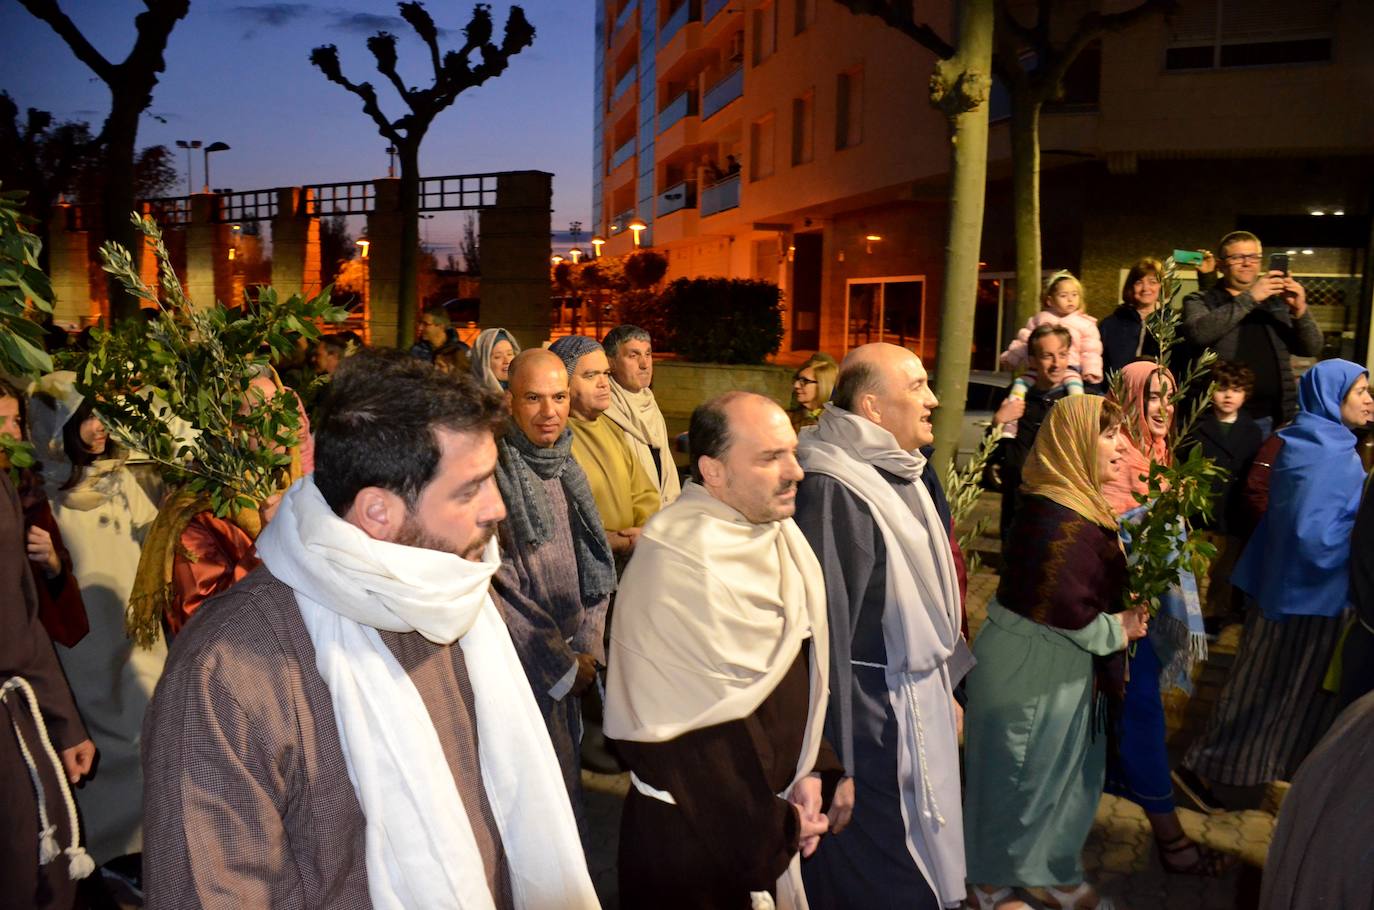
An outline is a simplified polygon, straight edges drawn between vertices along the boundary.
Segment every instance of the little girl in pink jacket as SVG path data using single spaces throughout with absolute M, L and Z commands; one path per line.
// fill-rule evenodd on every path
M 1084 383 L 1095 384 L 1103 381 L 1103 347 L 1096 319 L 1083 311 L 1082 289 L 1078 280 L 1068 271 L 1059 271 L 1050 278 L 1044 296 L 1044 308 L 1032 317 L 1001 356 L 1000 361 L 1003 366 L 1019 374 L 1026 370 L 1028 360 L 1027 339 L 1038 326 L 1046 324 L 1059 324 L 1068 329 L 1073 339 L 1069 354 L 1069 365 L 1080 373 Z

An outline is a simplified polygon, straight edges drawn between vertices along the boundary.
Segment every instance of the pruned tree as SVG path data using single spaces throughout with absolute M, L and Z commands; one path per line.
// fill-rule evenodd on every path
M 942 473 L 957 449 L 967 393 L 985 196 L 987 140 L 993 34 L 993 0 L 966 0 L 959 11 L 957 45 L 945 41 L 931 25 L 916 18 L 915 6 L 910 0 L 840 0 L 852 13 L 874 15 L 937 57 L 929 85 L 929 101 L 947 117 L 951 153 L 950 200 L 937 367 L 935 385 L 943 405 L 935 411 L 936 467 Z
M 1040 167 L 1039 121 L 1044 105 L 1063 96 L 1065 75 L 1085 49 L 1108 34 L 1129 28 L 1155 16 L 1174 11 L 1179 0 L 1143 0 L 1128 8 L 1110 14 L 1094 10 L 1081 14 L 1069 29 L 1056 27 L 1056 13 L 1062 15 L 1064 4 L 1048 0 L 1038 0 L 1033 4 L 995 0 L 996 18 L 994 60 L 995 73 L 1008 89 L 1011 105 L 1010 133 L 1013 171 L 1013 205 L 1016 247 L 1017 317 L 1023 323 L 1040 308 L 1039 291 L 1041 282 Z M 1035 20 L 1027 25 L 1012 7 L 1034 9 Z
M 463 272 L 470 276 L 480 276 L 481 272 L 477 216 L 469 214 L 465 219 L 461 236 L 459 250 L 463 265 Z
M 135 17 L 136 38 L 123 62 L 113 63 L 97 50 L 54 0 L 18 0 L 35 17 L 48 24 L 82 62 L 108 87 L 111 97 L 110 111 L 96 140 L 102 149 L 105 178 L 101 195 L 101 216 L 104 238 L 134 250 L 139 239 L 128 216 L 135 207 L 135 150 L 140 117 L 151 103 L 153 90 L 165 68 L 165 50 L 172 30 L 189 12 L 189 0 L 143 0 L 145 10 Z M 110 279 L 111 313 L 117 317 L 134 315 L 140 304 L 115 278 Z
M 453 103 L 461 92 L 482 84 L 505 70 L 511 57 L 532 44 L 536 32 L 520 6 L 511 6 L 501 44 L 492 43 L 493 23 L 489 3 L 476 3 L 470 21 L 464 29 L 465 42 L 459 50 L 440 53 L 438 27 L 421 2 L 401 2 L 398 12 L 428 47 L 434 82 L 429 88 L 408 88 L 398 72 L 397 36 L 382 30 L 366 41 L 379 73 L 389 81 L 409 111 L 393 120 L 383 112 L 375 87 L 369 82 L 354 82 L 343 74 L 337 48 L 333 44 L 314 48 L 309 59 L 327 78 L 357 96 L 381 133 L 396 149 L 401 164 L 400 183 L 401 225 L 397 346 L 409 346 L 415 333 L 418 297 L 417 254 L 419 247 L 419 148 L 435 117 Z

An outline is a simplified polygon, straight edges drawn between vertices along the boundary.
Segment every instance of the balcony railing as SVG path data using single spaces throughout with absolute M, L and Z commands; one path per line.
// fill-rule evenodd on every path
M 682 27 L 698 18 L 696 11 L 698 6 L 695 0 L 684 0 L 660 28 L 657 41 L 659 50 L 665 47 Z
M 705 22 L 711 20 L 716 14 L 720 12 L 728 6 L 731 0 L 705 0 L 702 21 Z
M 695 93 L 687 90 L 676 96 L 659 114 L 659 133 L 664 132 L 686 116 L 691 116 L 697 114 Z
M 714 115 L 734 100 L 742 96 L 743 90 L 743 67 L 738 67 L 718 81 L 707 90 L 703 96 L 701 107 L 701 115 L 704 120 Z
M 696 207 L 696 190 L 694 181 L 684 181 L 669 188 L 659 195 L 656 210 L 659 217 L 682 209 Z
M 623 144 L 614 151 L 611 157 L 607 173 L 613 172 L 619 167 L 635 155 L 637 148 L 637 137 L 633 137 Z
M 612 91 L 609 103 L 609 107 L 614 107 L 617 102 L 623 97 L 626 92 L 636 84 L 638 73 L 637 65 L 631 67 L 620 79 L 615 85 Z
M 702 189 L 700 197 L 700 210 L 703 217 L 718 213 L 739 206 L 740 181 L 739 175 L 735 174 Z
M 639 4 L 638 0 L 635 0 L 627 5 L 616 18 L 612 32 L 612 36 L 619 33 L 621 29 L 628 25 L 639 9 Z
M 634 209 L 630 209 L 619 213 L 613 216 L 610 226 L 611 233 L 619 233 L 627 230 L 630 222 L 634 220 Z

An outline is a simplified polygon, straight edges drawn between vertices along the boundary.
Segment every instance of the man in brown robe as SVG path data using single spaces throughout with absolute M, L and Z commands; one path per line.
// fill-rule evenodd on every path
M 796 437 L 782 408 L 760 395 L 733 391 L 696 409 L 689 430 L 693 479 L 678 500 L 650 519 L 623 577 L 612 627 L 605 725 L 633 772 L 620 830 L 619 877 L 622 903 L 631 907 L 735 908 L 804 906 L 798 854 L 810 855 L 829 824 L 822 810 L 820 771 L 838 771 L 839 764 L 820 734 L 826 706 L 827 633 L 823 581 L 819 564 L 791 517 L 802 472 L 795 458 Z
M 500 400 L 464 376 L 442 376 L 430 365 L 391 351 L 351 357 L 335 375 L 318 428 L 315 474 L 294 483 L 257 543 L 264 566 L 196 612 L 176 641 L 144 725 L 146 906 L 151 907 L 596 907 L 556 757 L 487 586 L 499 563 L 493 535 L 505 512 L 495 485 L 496 446 L 493 433 L 506 419 Z
M 73 840 L 56 773 L 47 760 L 29 706 L 21 692 L 11 691 L 0 706 L 0 820 L 0 907 L 70 908 L 76 897 L 76 884 L 69 875 L 69 857 L 62 855 L 39 865 L 39 809 L 33 784 L 16 734 L 21 736 L 33 756 L 42 787 L 49 824 L 56 825 L 55 842 L 65 848 Z M 40 714 L 70 782 L 75 783 L 90 770 L 96 751 L 84 728 L 50 640 L 39 618 L 39 597 L 27 562 L 23 512 L 7 471 L 0 471 L 0 685 L 15 676 L 25 679 L 36 695 Z

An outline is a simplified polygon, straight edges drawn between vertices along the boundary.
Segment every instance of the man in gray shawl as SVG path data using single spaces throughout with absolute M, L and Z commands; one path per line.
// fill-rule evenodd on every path
M 888 905 L 892 895 L 901 895 L 905 906 L 922 910 L 961 905 L 966 895 L 958 747 L 959 710 L 952 691 L 974 663 L 961 634 L 961 608 L 955 565 L 946 529 L 922 477 L 927 461 L 919 450 L 934 441 L 930 417 L 937 403 L 920 360 L 910 350 L 886 343 L 856 347 L 843 361 L 832 398 L 814 427 L 801 431 L 798 456 L 806 474 L 798 491 L 796 521 L 822 563 L 831 634 L 829 705 L 825 731 L 846 771 L 829 810 L 833 830 L 802 870 L 812 906 L 863 908 Z
M 508 394 L 512 424 L 498 444 L 497 482 L 508 511 L 499 531 L 502 565 L 494 580 L 494 592 L 557 753 L 580 828 L 585 829 L 580 784 L 581 696 L 594 681 L 597 664 L 605 665 L 604 632 L 609 597 L 615 586 L 614 562 L 585 474 L 571 455 L 572 435 L 567 426 L 570 402 L 567 371 L 561 359 L 541 348 L 520 353 L 510 365 Z

